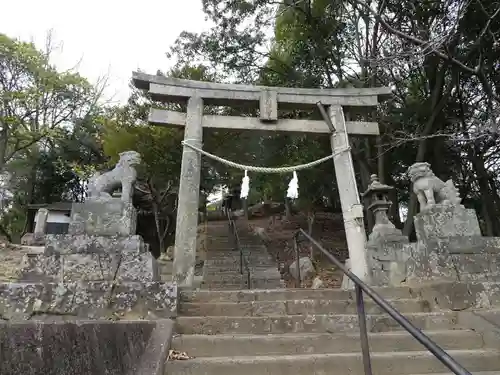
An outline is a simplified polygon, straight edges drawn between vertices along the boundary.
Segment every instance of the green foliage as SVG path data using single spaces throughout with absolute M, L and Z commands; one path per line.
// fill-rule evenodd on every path
M 351 119 L 377 120 L 382 134 L 375 138 L 350 138 L 360 192 L 366 188 L 371 173 L 378 173 L 382 181 L 396 187 L 398 201 L 393 206 L 393 216 L 398 216 L 399 203 L 411 211 L 404 231 L 410 234 L 416 206 L 405 171 L 414 161 L 429 161 L 437 175 L 444 179 L 453 177 L 467 206 L 478 208 L 486 234 L 500 235 L 500 221 L 496 214 L 500 207 L 500 178 L 498 122 L 500 115 L 500 19 L 497 2 L 486 0 L 470 2 L 451 0 L 436 2 L 411 0 L 399 1 L 325 0 L 276 2 L 272 0 L 202 0 L 203 9 L 213 28 L 201 34 L 183 32 L 167 54 L 178 62 L 170 72 L 156 74 L 194 80 L 243 83 L 274 86 L 326 88 L 391 86 L 395 94 L 373 111 L 346 109 Z M 0 229 L 21 227 L 25 203 L 81 198 L 83 182 L 92 171 L 115 163 L 120 152 L 132 149 L 141 153 L 143 160 L 139 188 L 145 209 L 156 213 L 157 233 L 161 246 L 168 244 L 181 165 L 183 129 L 147 126 L 147 114 L 153 102 L 141 91 L 133 90 L 128 104 L 105 109 L 98 104 L 99 90 L 77 74 L 57 71 L 50 63 L 50 53 L 36 50 L 33 45 L 0 35 L 0 173 L 7 172 L 12 176 L 10 188 L 14 193 L 12 209 L 5 214 Z M 329 137 L 298 134 L 261 134 L 210 129 L 204 131 L 203 148 L 209 152 L 243 164 L 271 166 L 286 166 L 306 163 L 331 153 Z M 311 170 L 299 172 L 299 205 L 307 210 L 319 206 L 339 211 L 338 195 L 332 163 L 328 162 Z M 204 199 L 217 184 L 239 187 L 243 173 L 203 157 L 201 194 Z M 251 175 L 250 201 L 283 200 L 291 175 Z M 258 116 L 256 108 L 206 107 L 206 114 Z M 280 108 L 279 118 L 322 119 L 316 111 L 285 111 Z M 170 110 L 185 111 L 185 105 L 167 105 Z
M 500 234 L 500 224 L 493 212 L 486 211 L 500 200 L 496 181 L 500 171 L 495 150 L 499 145 L 494 125 L 499 119 L 500 61 L 500 18 L 497 11 L 498 1 L 465 2 L 454 0 L 438 2 L 402 1 L 377 1 L 368 3 L 358 0 L 336 1 L 296 1 L 279 3 L 269 0 L 246 1 L 224 0 L 207 0 L 203 2 L 206 17 L 215 25 L 208 31 L 199 35 L 182 33 L 171 50 L 171 56 L 177 58 L 180 64 L 194 60 L 208 62 L 210 71 L 217 73 L 220 80 L 279 86 L 312 87 L 350 87 L 390 86 L 395 88 L 393 98 L 379 106 L 377 113 L 357 113 L 350 108 L 351 117 L 375 118 L 379 122 L 382 135 L 377 139 L 350 139 L 361 191 L 369 182 L 369 174 L 377 172 L 383 181 L 395 185 L 401 204 L 416 212 L 405 171 L 415 161 L 430 161 L 437 175 L 443 178 L 454 177 L 466 202 L 474 206 L 482 199 L 481 212 L 489 226 L 488 233 Z M 272 166 L 300 164 L 323 156 L 330 152 L 328 140 L 300 135 L 272 135 L 258 136 L 249 146 L 255 164 Z M 301 204 L 309 206 L 324 203 L 339 208 L 331 162 L 299 174 Z M 263 199 L 282 199 L 289 179 L 285 176 L 252 175 L 252 185 Z M 319 119 L 318 114 L 313 112 L 280 112 L 280 117 Z M 274 30 L 274 36 L 267 39 L 264 30 Z M 408 234 L 413 223 L 410 219 L 405 229 Z M 234 181 L 241 179 L 241 174 L 234 172 Z M 478 185 L 470 185 L 475 178 L 482 182 Z M 398 215 L 398 205 L 394 204 L 394 214 Z
M 139 152 L 142 158 L 142 163 L 140 167 L 140 171 L 142 179 L 151 179 L 155 182 L 162 183 L 166 183 L 170 181 L 176 185 L 178 185 L 180 171 L 180 163 L 182 151 L 181 142 L 183 135 L 182 129 L 149 126 L 145 123 L 137 122 L 135 118 L 131 115 L 129 107 L 112 109 L 102 120 L 104 131 L 102 141 L 105 155 L 110 156 L 110 163 L 114 164 L 118 161 L 119 153 L 129 150 L 133 150 Z
M 101 150 L 97 140 L 98 130 L 95 126 L 95 118 L 100 110 L 98 102 L 100 95 L 100 89 L 91 85 L 88 81 L 79 75 L 70 71 L 58 72 L 50 62 L 50 48 L 46 51 L 37 50 L 33 44 L 16 40 L 0 33 L 0 174 L 10 176 L 9 183 L 5 188 L 13 194 L 13 198 L 0 219 L 2 231 L 14 237 L 21 235 L 25 227 L 26 205 L 30 203 L 48 203 L 64 200 L 78 200 L 83 198 L 82 181 L 89 164 L 101 162 Z

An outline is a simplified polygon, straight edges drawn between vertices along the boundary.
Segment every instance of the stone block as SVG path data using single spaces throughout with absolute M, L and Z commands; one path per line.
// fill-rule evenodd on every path
M 92 281 L 108 280 L 131 281 L 138 281 L 149 282 L 158 280 L 158 268 L 156 259 L 147 253 L 142 253 L 136 254 L 129 252 L 112 254 L 71 254 L 60 256 L 62 279 L 65 283 L 73 280 Z
M 373 285 L 383 286 L 386 285 L 398 285 L 407 278 L 405 274 L 403 277 L 402 273 L 406 273 L 406 262 L 409 257 L 408 242 L 407 237 L 400 235 L 390 236 L 379 236 L 376 240 L 370 239 L 367 243 L 367 254 L 368 262 L 371 272 L 371 281 Z
M 19 280 L 25 282 L 52 282 L 62 280 L 60 256 L 58 255 L 47 256 L 43 254 L 24 254 L 20 267 L 19 274 Z
M 413 244 L 413 250 L 410 258 L 407 263 L 408 275 L 409 280 L 413 283 L 417 283 L 424 280 L 439 280 L 462 281 L 487 280 L 491 277 L 500 273 L 500 238 L 492 238 L 477 236 L 461 236 L 457 237 L 430 239 L 425 243 L 421 242 Z
M 469 284 L 461 282 L 451 282 L 449 283 L 438 283 L 429 285 L 421 290 L 421 296 L 423 299 L 432 303 L 434 309 L 439 309 L 456 311 L 460 311 L 472 308 L 478 307 L 477 304 L 478 295 L 485 289 L 481 284 Z
M 476 213 L 473 209 L 467 209 L 459 205 L 455 206 L 447 205 L 436 205 L 420 213 L 415 216 L 415 228 L 418 241 L 424 242 L 430 239 L 454 237 L 473 236 L 481 236 L 479 224 Z
M 315 276 L 316 271 L 312 262 L 309 257 L 301 257 L 297 265 L 297 260 L 292 263 L 289 268 L 290 273 L 295 280 L 298 280 L 299 276 L 299 270 L 300 272 L 300 281 L 303 281 L 307 279 Z
M 46 208 L 42 208 L 38 210 L 36 218 L 36 223 L 34 231 L 33 237 L 35 241 L 35 244 L 43 244 L 44 238 L 46 232 L 47 222 L 49 214 L 49 212 Z
M 398 262 L 391 262 L 389 266 L 389 284 L 393 286 L 397 286 L 404 282 L 406 279 L 406 266 L 404 263 Z
M 423 281 L 428 280 L 445 280 L 458 281 L 458 277 L 453 264 L 449 261 L 449 257 L 447 253 L 440 253 L 420 242 L 412 244 L 410 248 L 411 254 L 406 263 L 407 275 L 407 284 L 417 286 Z
M 42 234 L 27 233 L 22 236 L 21 240 L 21 244 L 27 246 L 43 246 L 45 243 L 45 236 L 46 235 Z
M 20 273 L 20 281 L 39 282 L 52 282 L 91 281 L 118 281 L 122 282 L 131 281 L 151 282 L 159 280 L 159 271 L 157 261 L 149 252 L 127 252 L 103 253 L 78 253 L 60 254 L 58 253 L 48 256 L 41 254 L 26 255 Z
M 92 201 L 81 203 L 75 203 L 72 205 L 71 218 L 68 231 L 69 235 L 80 235 L 82 234 L 108 236 L 127 236 L 136 234 L 137 218 L 137 212 L 131 203 L 124 202 L 116 198 L 100 201 Z
M 128 320 L 170 318 L 177 316 L 177 288 L 175 284 L 160 282 L 117 282 L 101 281 L 99 282 L 43 283 L 6 283 L 0 284 L 0 316 L 11 321 L 16 321 L 29 319 L 34 320 L 93 319 L 101 319 L 112 318 L 117 320 L 124 319 Z
M 53 254 L 113 254 L 119 252 L 128 252 L 139 253 L 146 252 L 146 248 L 143 240 L 139 235 L 119 236 L 107 236 L 81 234 L 75 235 L 47 235 L 46 239 L 45 254 L 49 256 Z

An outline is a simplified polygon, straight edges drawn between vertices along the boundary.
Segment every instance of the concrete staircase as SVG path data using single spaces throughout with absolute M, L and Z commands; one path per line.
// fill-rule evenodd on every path
M 240 242 L 245 258 L 248 263 L 249 277 L 245 269 L 242 275 L 240 271 L 240 252 L 236 250 L 226 221 L 221 222 L 208 222 L 207 227 L 207 249 L 203 275 L 202 289 L 217 290 L 232 290 L 261 288 L 259 289 L 278 288 L 282 286 L 281 277 L 276 264 L 259 238 L 250 232 L 246 224 L 236 221 Z
M 352 292 L 330 289 L 316 290 L 300 289 L 290 290 L 271 290 L 205 291 L 181 293 L 180 314 L 176 322 L 176 332 L 172 345 L 172 349 L 187 352 L 193 359 L 182 361 L 167 361 L 165 375 L 314 375 L 338 374 L 364 375 L 354 297 Z M 500 374 L 500 347 L 486 342 L 481 334 L 458 325 L 458 312 L 448 311 L 430 311 L 430 304 L 417 298 L 409 288 L 382 288 L 377 290 L 419 328 L 425 332 L 469 371 L 485 375 Z M 447 373 L 447 369 L 391 318 L 383 314 L 377 306 L 367 300 L 366 307 L 373 371 L 374 375 L 402 375 Z

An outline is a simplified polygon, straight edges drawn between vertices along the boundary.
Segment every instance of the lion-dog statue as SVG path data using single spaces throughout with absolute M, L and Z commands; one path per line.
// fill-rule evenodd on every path
M 102 173 L 96 172 L 91 178 L 88 183 L 87 190 L 89 200 L 111 199 L 113 191 L 121 186 L 122 188 L 121 200 L 124 202 L 131 202 L 133 193 L 133 185 L 137 177 L 137 173 L 135 166 L 141 164 L 141 155 L 135 151 L 126 151 L 119 154 L 119 161 L 112 170 Z
M 424 162 L 418 162 L 409 167 L 408 174 L 413 185 L 413 191 L 416 195 L 420 206 L 421 211 L 422 211 L 432 208 L 435 204 L 444 205 L 458 205 L 462 202 L 458 192 L 451 179 L 445 182 L 435 176 L 429 165 L 431 164 Z

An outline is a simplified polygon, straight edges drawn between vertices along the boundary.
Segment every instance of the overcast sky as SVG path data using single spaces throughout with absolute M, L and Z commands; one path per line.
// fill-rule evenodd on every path
M 140 69 L 153 74 L 159 69 L 166 70 L 171 64 L 164 54 L 182 30 L 200 32 L 207 28 L 200 0 L 152 0 L 130 1 L 106 0 L 89 0 L 82 2 L 71 2 L 60 0 L 3 0 L 1 4 L 2 19 L 0 26 L 0 32 L 9 36 L 34 41 L 40 48 L 44 47 L 47 34 L 51 29 L 55 44 L 61 46 L 54 55 L 53 62 L 61 69 L 71 68 L 80 61 L 79 72 L 93 83 L 101 76 L 109 74 L 109 86 L 105 95 L 124 102 L 128 96 L 127 86 L 133 70 Z

